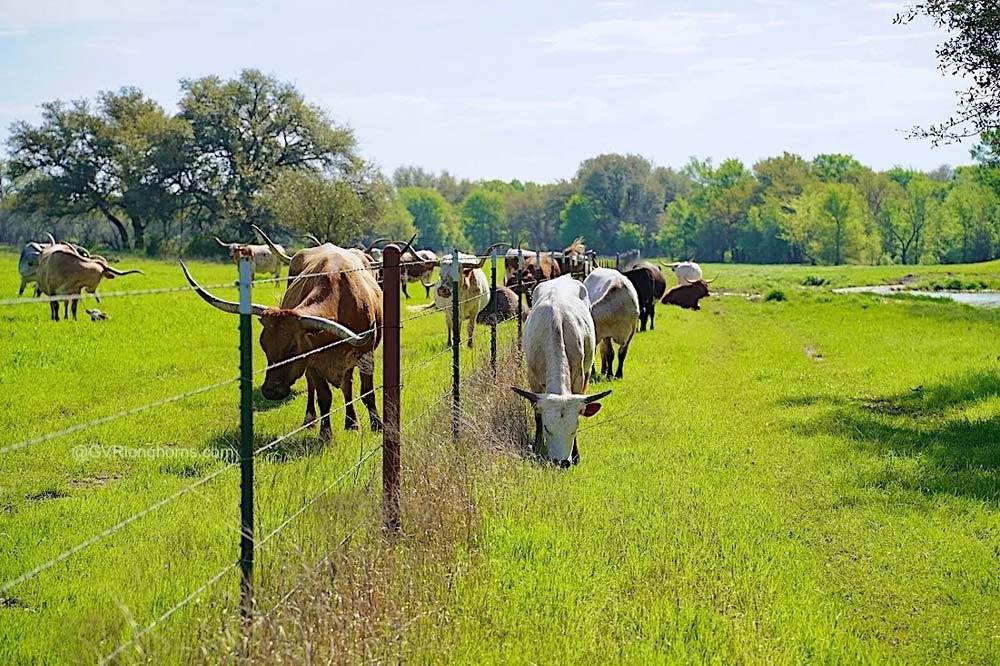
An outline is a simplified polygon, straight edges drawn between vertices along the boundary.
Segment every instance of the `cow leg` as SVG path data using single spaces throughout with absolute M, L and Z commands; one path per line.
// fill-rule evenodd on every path
M 450 310 L 445 312 L 445 317 L 447 333 L 447 347 L 451 348 L 453 344 L 452 337 L 452 318 Z
M 18 297 L 22 296 L 28 283 L 28 281 L 24 279 L 22 279 L 18 293 Z
M 428 286 L 424 284 L 425 292 L 425 298 L 429 298 L 429 294 L 430 290 L 433 286 L 434 285 Z
M 580 462 L 580 456 L 577 443 L 577 439 L 575 436 L 571 456 L 571 461 L 573 465 L 578 465 Z
M 612 370 L 614 359 L 614 351 L 610 338 L 604 338 L 600 343 L 601 367 L 601 372 L 609 381 L 612 377 Z
M 360 374 L 362 395 L 361 400 L 367 410 L 370 420 L 370 427 L 372 432 L 382 432 L 383 428 L 383 423 L 378 414 L 374 387 L 373 374 L 361 372 Z
M 628 350 L 632 337 L 624 344 L 619 346 L 618 353 L 618 364 L 617 371 L 615 375 L 616 379 L 623 379 L 623 365 L 628 352 Z
M 332 404 L 332 392 L 328 383 L 322 379 L 318 379 L 316 385 L 317 401 L 321 416 L 319 437 L 322 439 L 332 439 L 332 430 L 330 420 L 330 412 Z
M 63 315 L 63 319 L 68 320 L 69 318 L 70 300 L 65 300 L 67 301 L 64 301 Z
M 355 407 L 353 403 L 353 367 L 344 374 L 341 383 L 341 388 L 345 403 L 345 430 L 358 430 L 359 428 Z
M 402 291 L 405 297 L 408 299 L 410 298 L 409 293 L 408 295 L 407 282 L 408 282 L 405 276 L 404 276 L 401 282 Z
M 306 373 L 307 385 L 307 405 L 303 423 L 303 427 L 311 428 L 315 426 L 316 417 L 315 404 L 316 389 L 313 381 L 308 372 Z
M 651 301 L 647 307 L 648 316 L 649 320 L 649 327 L 650 331 L 655 329 L 654 323 L 655 317 L 655 304 L 656 306 L 655 300 Z
M 71 303 L 71 309 L 74 322 L 77 320 L 77 314 L 79 299 L 74 299 Z
M 640 317 L 639 315 L 640 323 L 640 332 L 646 332 L 648 312 L 647 306 L 644 304 L 640 306 Z
M 472 349 L 473 343 L 476 321 L 476 315 L 473 315 L 468 321 L 467 331 L 468 335 L 467 346 Z
M 57 322 L 59 321 L 59 305 L 58 301 L 50 301 L 50 319 Z

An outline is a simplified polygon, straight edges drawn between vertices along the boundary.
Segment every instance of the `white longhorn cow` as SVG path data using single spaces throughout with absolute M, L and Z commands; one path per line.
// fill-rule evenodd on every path
M 534 291 L 535 301 L 524 327 L 523 336 L 530 391 L 512 387 L 515 392 L 529 400 L 533 406 L 536 424 L 535 445 L 538 450 L 544 449 L 547 458 L 563 467 L 578 463 L 580 458 L 576 438 L 580 416 L 593 416 L 601 407 L 599 400 L 610 394 L 610 390 L 590 396 L 585 395 L 594 358 L 596 338 L 587 290 L 583 283 L 566 275 L 540 284 Z
M 601 373 L 611 380 L 614 357 L 613 341 L 618 344 L 618 367 L 614 377 L 620 380 L 623 376 L 623 365 L 628 352 L 629 345 L 635 333 L 640 310 L 637 292 L 631 281 L 617 270 L 597 267 L 589 274 L 584 281 L 591 304 L 591 311 L 601 358 Z
M 669 268 L 672 270 L 677 278 L 679 286 L 700 281 L 704 278 L 700 265 L 692 261 L 686 261 L 684 262 L 676 262 L 668 263 L 660 262 L 662 266 Z

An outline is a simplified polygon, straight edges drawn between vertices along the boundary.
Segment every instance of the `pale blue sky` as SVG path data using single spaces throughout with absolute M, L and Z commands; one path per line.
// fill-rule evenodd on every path
M 425 2 L 235 2 L 168 0 L 0 0 L 0 138 L 14 118 L 36 119 L 39 102 L 93 96 L 97 91 L 135 84 L 172 110 L 178 96 L 177 79 L 212 74 L 228 76 L 250 66 L 293 82 L 312 101 L 355 129 L 364 154 L 388 172 L 405 163 L 470 177 L 548 181 L 571 176 L 581 160 L 602 152 L 636 152 L 664 166 L 682 166 L 690 156 L 754 160 L 786 150 L 810 157 L 819 152 L 847 152 L 880 169 L 902 164 L 928 170 L 942 163 L 967 164 L 969 144 L 932 149 L 927 142 L 905 139 L 901 129 L 942 120 L 954 109 L 956 81 L 943 78 L 935 68 L 933 49 L 939 37 L 927 25 L 893 26 L 890 21 L 899 3 L 865 1 L 705 0 L 700 2 L 604 0 L 589 2 L 522 0 L 499 3 L 429 0 Z

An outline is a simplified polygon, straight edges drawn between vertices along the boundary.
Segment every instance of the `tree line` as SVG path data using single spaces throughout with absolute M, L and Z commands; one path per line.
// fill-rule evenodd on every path
M 403 239 L 418 232 L 420 248 L 477 250 L 499 241 L 518 241 L 530 248 L 561 249 L 580 236 L 601 254 L 639 247 L 646 254 L 714 261 L 761 263 L 937 263 L 983 261 L 1000 255 L 1000 134 L 987 131 L 973 151 L 974 165 L 952 169 L 946 165 L 928 173 L 899 167 L 885 171 L 872 170 L 849 155 L 823 154 L 809 159 L 789 153 L 763 159 L 748 167 L 734 158 L 718 163 L 693 158 L 681 168 L 660 167 L 640 155 L 605 154 L 583 161 L 571 179 L 550 183 L 462 179 L 412 166 L 398 168 L 389 179 L 360 155 L 352 130 L 337 124 L 290 85 L 250 69 L 229 80 L 213 77 L 182 81 L 177 114 L 170 114 L 136 88 L 100 93 L 95 100 L 45 103 L 40 123 L 14 122 L 7 143 L 8 158 L 0 167 L 0 241 L 19 243 L 54 229 L 85 244 L 141 248 L 152 254 L 217 252 L 212 236 L 249 241 L 251 222 L 270 229 L 283 239 L 311 235 L 347 246 L 380 237 Z

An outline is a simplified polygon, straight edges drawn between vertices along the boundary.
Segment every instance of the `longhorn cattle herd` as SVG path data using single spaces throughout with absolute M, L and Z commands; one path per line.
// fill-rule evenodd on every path
M 697 262 L 660 263 L 675 274 L 678 284 L 668 290 L 663 271 L 654 264 L 641 261 L 638 252 L 620 254 L 616 269 L 595 267 L 596 257 L 579 238 L 562 252 L 539 252 L 509 248 L 502 256 L 504 285 L 493 292 L 483 268 L 493 245 L 480 256 L 459 254 L 457 271 L 452 254 L 440 258 L 433 251 L 412 249 L 413 238 L 401 250 L 401 289 L 408 299 L 407 284 L 419 281 L 433 301 L 427 306 L 445 313 L 447 346 L 454 340 L 452 302 L 457 290 L 460 322 L 467 323 L 466 342 L 472 348 L 476 323 L 492 324 L 514 319 L 524 311 L 523 344 L 529 389 L 511 388 L 529 401 L 535 414 L 535 449 L 555 464 L 565 468 L 580 461 L 577 433 L 580 418 L 595 415 L 610 390 L 587 396 L 588 383 L 597 378 L 596 359 L 600 354 L 600 372 L 607 380 L 623 378 L 623 365 L 636 332 L 654 328 L 655 301 L 695 310 L 710 291 Z M 346 404 L 345 429 L 358 428 L 353 402 L 353 369 L 359 368 L 362 396 L 372 430 L 382 430 L 374 395 L 374 352 L 382 339 L 381 241 L 348 249 L 308 236 L 313 245 L 290 255 L 254 225 L 263 245 L 218 242 L 236 263 L 249 256 L 253 272 L 281 277 L 281 266 L 288 266 L 287 286 L 278 306 L 251 305 L 262 326 L 260 343 L 269 364 L 261 391 L 265 399 L 283 400 L 301 377 L 306 376 L 308 398 L 304 426 L 320 423 L 320 436 L 330 438 L 331 387 L 341 389 Z M 47 242 L 29 242 L 22 250 L 18 265 L 21 281 L 18 296 L 34 281 L 36 296 L 49 295 L 51 319 L 59 321 L 59 301 L 64 301 L 64 316 L 76 319 L 78 302 L 84 292 L 95 295 L 101 280 L 142 272 L 116 269 L 103 257 L 91 254 L 79 245 L 57 242 L 50 234 Z M 218 298 L 200 286 L 181 261 L 182 273 L 198 295 L 215 308 L 236 315 L 239 304 Z M 103 312 L 87 310 L 94 321 L 108 318 Z

